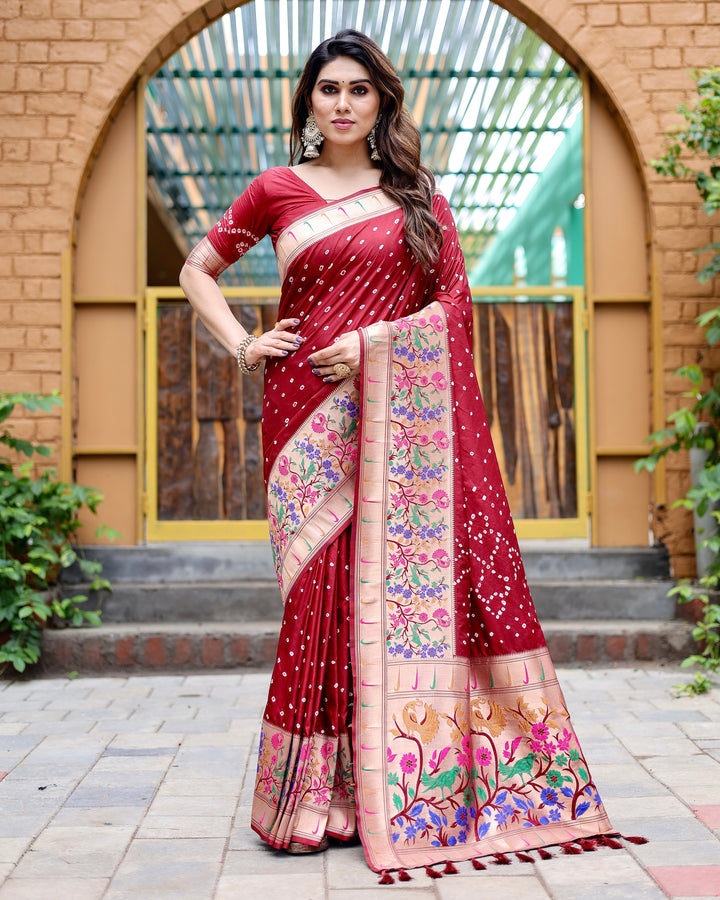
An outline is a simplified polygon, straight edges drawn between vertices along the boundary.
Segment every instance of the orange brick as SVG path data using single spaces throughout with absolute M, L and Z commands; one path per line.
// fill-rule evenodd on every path
M 57 19 L 69 18 L 74 19 L 81 17 L 81 4 L 80 0 L 53 0 L 52 7 L 52 15 Z
M 34 162 L 55 162 L 58 158 L 58 145 L 57 141 L 51 140 L 35 140 L 31 142 L 30 151 L 30 159 Z
M 662 47 L 653 50 L 653 62 L 656 67 L 660 69 L 673 68 L 679 68 L 683 65 L 681 49 L 676 47 Z
M 15 257 L 14 264 L 15 274 L 21 276 L 26 275 L 35 277 L 40 276 L 49 276 L 56 275 L 59 270 L 58 259 L 53 255 L 21 255 Z
M 12 359 L 11 355 L 9 351 L 2 351 L 0 354 L 0 372 L 4 373 L 9 371 L 11 367 L 11 363 Z
M 88 18 L 107 19 L 136 19 L 140 17 L 141 6 L 139 0 L 83 0 L 83 16 Z
M 40 374 L 14 371 L 11 371 L 3 375 L 2 384 L 3 390 L 10 392 L 42 392 L 42 380 Z
M 34 372 L 60 372 L 60 353 L 56 351 L 47 351 L 43 352 L 26 350 L 27 351 L 16 351 L 13 355 L 13 365 L 17 371 Z
M 25 341 L 27 337 L 27 329 L 20 326 L 4 325 L 0 337 L 0 347 L 4 350 L 19 350 L 25 346 Z
M 663 3 L 653 2 L 649 4 L 650 20 L 651 24 L 670 25 L 704 24 L 705 20 L 705 4 L 701 2 L 693 2 L 693 0 L 683 0 L 683 2 L 671 2 Z
M 66 40 L 91 40 L 94 36 L 94 22 L 83 19 L 78 20 L 66 21 L 63 26 L 63 38 Z
M 41 379 L 41 391 L 44 393 L 50 393 L 54 391 L 60 392 L 62 389 L 62 380 L 58 365 L 58 370 L 50 373 L 43 373 Z
M 618 20 L 618 8 L 615 3 L 603 3 L 588 8 L 588 23 L 592 26 L 599 27 L 615 25 Z
M 82 98 L 80 94 L 61 92 L 63 93 L 45 93 L 37 95 L 30 95 L 27 99 L 27 112 L 31 114 L 75 115 L 79 108 Z
M 49 183 L 50 177 L 50 169 L 48 165 L 41 164 L 27 163 L 20 165 L 14 163 L 8 164 L 4 162 L 0 164 L 0 184 L 5 185 L 28 184 L 45 184 Z
M 30 41 L 58 39 L 62 37 L 62 24 L 51 19 L 35 19 L 17 18 L 7 22 L 5 29 L 5 39 L 15 41 Z
M 106 43 L 100 43 L 87 41 L 54 41 L 50 46 L 49 58 L 51 62 L 78 62 L 99 63 L 106 62 L 108 57 L 108 48 Z
M 28 328 L 26 333 L 25 344 L 28 349 L 59 349 L 61 345 L 61 331 L 59 327 L 56 328 Z
M 30 152 L 30 144 L 28 140 L 23 140 L 18 139 L 14 140 L 7 140 L 2 143 L 2 156 L 3 160 L 19 162 L 28 160 Z
M 719 39 L 718 41 L 718 29 L 715 27 L 706 27 L 708 26 L 694 29 L 694 42 L 697 46 L 704 47 L 715 47 L 717 51 Z
M 20 279 L 2 278 L 0 281 L 0 300 L 17 300 L 20 298 L 22 291 L 22 282 Z
M 58 304 L 32 300 L 26 300 L 12 304 L 12 321 L 16 324 L 59 326 L 61 322 L 61 310 Z
M 45 132 L 45 123 L 40 119 L 29 119 L 24 116 L 0 116 L 0 139 L 20 137 L 21 138 L 28 138 L 36 136 L 44 136 Z
M 56 138 L 63 138 L 67 136 L 69 132 L 70 121 L 70 117 L 48 116 L 45 121 L 47 137 Z M 70 87 L 68 83 L 68 88 Z
M 83 92 L 87 91 L 90 83 L 90 73 L 91 71 L 89 67 L 76 67 L 74 66 L 66 71 L 66 86 L 69 91 L 74 91 Z
M 47 62 L 49 58 L 49 44 L 45 41 L 29 41 L 18 44 L 19 54 L 19 59 L 24 62 Z
M 621 3 L 619 10 L 619 15 L 621 24 L 630 26 L 645 25 L 649 22 L 649 16 L 648 9 L 646 4 L 632 3 Z
M 30 0 L 30 2 L 22 2 L 22 13 L 24 17 L 37 19 L 46 18 L 50 18 L 52 14 L 52 8 L 50 0 Z

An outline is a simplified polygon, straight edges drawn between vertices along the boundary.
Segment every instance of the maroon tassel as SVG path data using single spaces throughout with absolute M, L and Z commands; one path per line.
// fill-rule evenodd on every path
M 453 861 L 447 861 L 444 869 L 442 874 L 448 875 L 453 874 L 458 874 L 458 871 L 452 862 Z
M 386 870 L 381 871 L 381 877 L 378 883 L 381 884 L 394 884 L 394 879 L 390 873 Z
M 640 836 L 624 836 L 623 834 L 622 838 L 627 841 L 633 844 L 640 845 L 648 843 L 648 839 Z
M 496 865 L 511 865 L 511 859 L 506 855 L 502 853 L 495 853 L 494 856 Z
M 597 839 L 602 845 L 608 848 L 615 849 L 623 849 L 622 845 L 619 841 L 607 835 L 602 835 Z
M 406 870 L 400 869 L 398 873 L 398 880 L 404 882 L 408 881 L 412 879 Z
M 560 845 L 563 851 L 563 854 L 570 855 L 575 855 L 580 854 L 584 851 L 581 848 L 573 846 L 571 843 L 565 843 Z
M 484 870 L 488 867 L 484 864 L 478 859 L 474 858 L 471 861 L 474 869 L 479 870 Z
M 435 870 L 428 866 L 426 866 L 425 869 L 427 876 L 434 879 L 442 878 L 442 873 Z
M 526 863 L 535 863 L 534 859 L 530 856 L 524 853 L 520 852 L 516 852 L 515 855 L 517 859 L 521 862 Z
M 538 852 L 542 860 L 545 860 L 553 858 L 550 852 L 543 848 L 538 848 Z
M 597 842 L 593 839 L 582 838 L 577 841 L 577 844 L 581 847 L 583 851 L 587 852 L 591 852 L 597 850 Z

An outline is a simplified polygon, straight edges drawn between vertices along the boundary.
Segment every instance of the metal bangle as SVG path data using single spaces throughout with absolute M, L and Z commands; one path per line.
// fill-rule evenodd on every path
M 250 344 L 257 339 L 255 335 L 250 334 L 236 347 L 236 357 L 238 366 L 243 374 L 250 374 L 259 368 L 261 362 L 260 360 L 252 366 L 248 366 L 245 359 L 246 351 Z

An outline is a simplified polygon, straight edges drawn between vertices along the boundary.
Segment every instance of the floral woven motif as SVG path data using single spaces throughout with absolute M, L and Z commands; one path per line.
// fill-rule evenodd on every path
M 326 822 L 332 802 L 334 809 L 345 806 L 349 812 L 354 802 L 355 789 L 348 735 L 343 734 L 338 738 L 316 734 L 309 737 L 300 737 L 264 722 L 260 738 L 254 808 L 257 813 L 255 827 L 267 835 L 273 835 L 282 842 L 282 836 L 275 834 L 275 827 L 281 820 L 285 828 L 291 821 L 295 839 L 303 830 L 303 822 L 308 838 L 318 833 L 317 824 Z M 275 814 L 278 808 L 284 809 L 283 821 Z
M 284 448 L 274 464 L 268 483 L 268 519 L 272 549 L 281 589 L 284 595 L 289 588 L 286 558 L 296 540 L 300 537 L 304 525 L 310 521 L 315 513 L 322 510 L 324 515 L 334 515 L 327 499 L 344 486 L 346 497 L 353 494 L 357 455 L 358 395 L 356 387 L 344 385 L 328 398 Z M 312 540 L 301 541 L 295 555 L 298 564 L 319 550 L 323 544 Z M 351 511 L 346 502 L 340 506 L 346 517 Z
M 557 685 L 548 685 L 556 700 L 537 695 L 536 691 L 501 698 L 474 696 L 468 702 L 457 702 L 451 714 L 437 710 L 431 701 L 411 700 L 393 717 L 392 742 L 387 751 L 388 785 L 392 787 L 392 840 L 402 847 L 426 840 L 432 847 L 450 847 L 524 828 L 576 820 L 588 813 L 601 811 L 601 801 L 563 704 L 557 702 Z
M 450 535 L 449 514 L 451 498 L 448 382 L 437 366 L 444 352 L 436 336 L 445 330 L 440 314 L 415 317 L 399 322 L 393 357 L 394 390 L 391 395 L 392 447 L 389 457 L 388 539 L 389 549 L 386 572 L 388 617 L 387 646 L 391 658 L 442 658 L 452 649 L 451 617 L 449 609 L 452 562 L 447 546 Z

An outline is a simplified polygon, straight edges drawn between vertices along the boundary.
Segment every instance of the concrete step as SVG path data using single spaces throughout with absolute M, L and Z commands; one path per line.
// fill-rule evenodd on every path
M 81 548 L 85 557 L 102 563 L 105 576 L 113 583 L 170 583 L 250 581 L 272 581 L 276 577 L 269 541 L 241 541 L 237 542 L 176 542 L 129 547 L 97 546 Z M 634 548 L 589 548 L 580 541 L 527 541 L 520 544 L 527 576 L 530 581 L 545 580 L 564 580 L 631 579 L 662 580 L 670 578 L 668 555 L 664 547 Z M 77 583 L 86 580 L 76 567 L 62 574 L 67 583 Z
M 104 624 L 119 623 L 153 623 L 182 621 L 211 622 L 220 621 L 247 622 L 267 619 L 282 620 L 283 606 L 277 582 L 273 576 L 272 581 L 194 582 L 150 583 L 114 582 L 112 591 L 94 594 L 88 590 L 88 585 L 76 584 L 62 586 L 64 597 L 80 593 L 89 595 L 90 601 L 86 608 L 100 608 Z
M 529 586 L 541 622 L 552 620 L 615 620 L 673 619 L 676 613 L 676 600 L 667 593 L 675 583 L 669 580 L 618 579 L 530 580 Z
M 261 581 L 232 581 L 158 582 L 138 583 L 123 581 L 114 582 L 113 591 L 91 597 L 91 605 L 102 610 L 103 620 L 106 624 L 129 622 L 144 623 L 182 621 L 255 621 L 282 617 L 282 602 L 275 577 Z M 541 620 L 566 619 L 653 619 L 674 618 L 676 601 L 666 595 L 673 582 L 652 580 L 567 579 L 563 580 L 531 580 L 530 589 Z M 65 584 L 64 596 L 88 592 L 86 584 Z
M 64 674 L 74 670 L 82 674 L 148 671 L 183 671 L 248 667 L 259 669 L 271 668 L 275 660 L 279 629 L 279 621 L 225 622 L 183 622 L 148 624 L 106 624 L 98 628 L 48 629 L 43 633 L 43 651 L 39 668 L 45 674 Z M 544 622 L 544 633 L 555 664 L 587 664 L 615 662 L 678 661 L 692 651 L 691 624 L 682 621 L 642 620 L 570 621 Z

